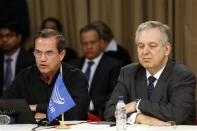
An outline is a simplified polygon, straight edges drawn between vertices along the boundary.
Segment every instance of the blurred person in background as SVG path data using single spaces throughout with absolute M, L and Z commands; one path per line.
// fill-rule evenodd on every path
M 11 83 L 15 78 L 16 75 L 24 68 L 31 65 L 35 64 L 35 62 L 34 57 L 32 53 L 29 53 L 22 48 L 22 41 L 23 37 L 21 27 L 19 23 L 16 20 L 12 19 L 5 19 L 0 21 L 0 77 L 0 96 L 2 95 L 5 89 L 9 87 Z
M 112 31 L 109 26 L 107 26 L 104 22 L 100 21 L 98 21 L 91 23 L 96 26 L 97 26 L 98 30 L 99 29 L 101 37 L 104 41 L 104 51 L 106 55 L 107 53 L 107 55 L 117 59 L 121 61 L 126 65 L 131 63 L 131 60 L 128 52 L 123 47 L 118 44 L 114 37 L 114 35 Z
M 75 60 L 74 60 L 69 63 L 75 65 L 79 68 L 80 68 L 85 75 L 89 83 L 89 89 L 88 87 L 89 95 L 91 100 L 89 108 L 89 112 L 97 116 L 102 120 L 104 120 L 103 112 L 104 112 L 106 102 L 109 98 L 116 84 L 120 69 L 123 64 L 122 62 L 114 58 L 109 56 L 104 53 L 104 49 L 103 47 L 104 41 L 102 38 L 99 30 L 95 25 L 91 24 L 86 24 L 88 25 L 83 26 L 80 31 L 80 37 L 81 45 L 84 56 Z
M 49 18 L 44 19 L 41 24 L 41 29 L 50 28 L 56 30 L 61 33 L 65 32 L 63 30 L 63 29 L 62 25 L 59 20 L 53 17 L 47 17 Z M 63 60 L 65 62 L 67 62 L 77 58 L 77 54 L 75 50 L 71 48 L 67 47 L 66 48 L 66 54 Z
M 28 37 L 29 37 L 30 31 L 29 13 L 28 4 L 27 5 L 27 0 L 0 0 L 0 20 L 9 19 L 14 19 L 20 26 L 21 33 L 23 37 L 22 40 L 23 45 L 21 46 L 25 47 L 25 43 Z

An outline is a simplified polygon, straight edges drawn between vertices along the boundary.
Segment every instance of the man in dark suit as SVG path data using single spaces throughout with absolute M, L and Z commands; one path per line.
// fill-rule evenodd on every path
M 91 100 L 89 111 L 94 114 L 98 116 L 102 119 L 103 119 L 103 114 L 106 101 L 108 100 L 116 84 L 118 75 L 119 75 L 119 71 L 122 65 L 122 62 L 118 60 L 108 56 L 103 53 L 103 40 L 100 36 L 100 34 L 96 26 L 95 26 L 91 24 L 88 24 L 81 28 L 80 33 L 80 37 L 82 48 L 84 55 L 84 57 L 83 57 L 71 62 L 71 64 L 73 64 L 77 66 L 84 72 L 89 82 L 89 93 Z M 91 68 L 91 72 L 88 77 L 87 75 L 88 65 L 89 61 L 95 63 L 91 65 L 90 70 Z
M 7 19 L 0 21 L 0 64 L 0 97 L 2 94 L 6 87 L 7 89 L 11 82 L 15 77 L 22 69 L 35 63 L 33 54 L 31 54 L 24 50 L 21 45 L 22 45 L 22 32 L 20 26 L 17 21 L 16 21 L 12 19 Z M 10 80 L 8 80 L 8 75 L 7 71 L 8 69 L 8 65 L 6 62 L 9 58 L 11 61 L 10 66 L 11 64 L 10 76 Z
M 106 106 L 105 115 L 106 120 L 115 120 L 114 111 L 115 113 L 115 107 L 119 96 L 124 96 L 126 105 L 126 111 L 128 114 L 128 123 L 137 123 L 149 125 L 163 126 L 170 125 L 168 121 L 173 121 L 177 124 L 194 124 L 196 115 L 195 110 L 195 93 L 196 79 L 193 73 L 183 65 L 169 58 L 170 50 L 171 52 L 170 34 L 169 27 L 159 22 L 155 21 L 149 21 L 141 24 L 138 28 L 136 32 L 136 36 L 135 41 L 137 46 L 138 58 L 140 64 L 131 64 L 125 67 L 121 70 L 118 82 Z
M 131 62 L 131 60 L 128 52 L 123 47 L 118 44 L 114 37 L 114 35 L 112 31 L 109 26 L 107 26 L 104 22 L 100 21 L 96 21 L 96 22 L 91 23 L 96 26 L 99 30 L 101 37 L 104 41 L 103 47 L 104 45 L 104 50 L 105 54 L 107 54 L 109 56 L 119 60 L 123 62 L 124 65 L 130 64 Z

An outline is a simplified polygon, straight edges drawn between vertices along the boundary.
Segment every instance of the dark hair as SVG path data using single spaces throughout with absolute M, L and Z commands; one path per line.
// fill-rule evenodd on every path
M 57 42 L 56 41 L 57 45 L 57 50 L 60 52 L 65 49 L 65 38 L 62 34 L 57 31 L 53 29 L 44 29 L 40 31 L 35 35 L 34 40 L 34 49 L 35 47 L 35 43 L 36 39 L 40 38 L 44 38 L 55 37 Z
M 109 26 L 107 26 L 104 22 L 100 21 L 96 21 L 91 24 L 95 25 L 99 30 L 101 35 L 101 39 L 102 38 L 107 41 L 109 42 L 110 41 L 114 38 L 114 35 L 112 31 Z
M 51 17 L 49 17 L 43 20 L 41 25 L 41 29 L 45 29 L 46 27 L 46 23 L 50 21 L 55 23 L 56 27 L 50 27 L 50 28 L 58 31 L 59 32 L 63 32 L 63 29 L 61 24 L 59 20 L 55 18 Z
M 4 19 L 0 21 L 0 29 L 1 29 L 3 28 L 8 29 L 16 33 L 17 34 L 21 34 L 22 36 L 22 31 L 21 27 L 18 22 L 14 19 Z
M 80 29 L 80 35 L 85 32 L 92 31 L 92 30 L 96 32 L 99 39 L 102 38 L 101 35 L 101 33 L 97 26 L 94 25 L 90 23 L 91 24 L 88 24 L 84 26 Z

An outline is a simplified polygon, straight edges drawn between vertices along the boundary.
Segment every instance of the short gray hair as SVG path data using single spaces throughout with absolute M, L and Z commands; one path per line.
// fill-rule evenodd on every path
M 160 22 L 156 21 L 148 21 L 146 22 L 145 22 L 139 25 L 136 31 L 135 36 L 135 43 L 137 44 L 139 37 L 139 35 L 143 30 L 156 28 L 160 30 L 162 36 L 161 37 L 161 41 L 163 44 L 167 42 L 171 43 L 171 37 L 170 28 L 166 25 Z

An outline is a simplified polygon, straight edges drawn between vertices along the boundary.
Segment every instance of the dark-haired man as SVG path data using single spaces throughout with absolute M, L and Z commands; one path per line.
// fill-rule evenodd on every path
M 103 51 L 104 51 L 103 44 L 104 44 L 104 40 L 102 38 L 98 28 L 94 25 L 90 24 L 86 24 L 88 25 L 83 26 L 80 31 L 80 39 L 84 56 L 74 61 L 71 62 L 79 68 L 85 73 L 86 77 L 89 82 L 89 93 L 91 101 L 90 103 L 89 110 L 92 114 L 99 116 L 103 121 L 103 113 L 105 108 L 105 104 L 106 102 L 109 98 L 113 90 L 118 78 L 119 72 L 120 69 L 123 64 L 122 62 L 105 54 Z
M 0 96 L 1 96 L 6 88 L 8 88 L 11 83 L 14 79 L 17 74 L 24 68 L 28 66 L 33 65 L 35 62 L 34 58 L 32 53 L 29 53 L 22 48 L 22 31 L 20 26 L 15 20 L 9 19 L 4 20 L 0 21 Z
M 65 40 L 63 35 L 56 31 L 51 29 L 44 29 L 35 36 L 34 47 L 34 53 L 36 61 L 36 65 L 25 69 L 21 72 L 13 82 L 10 88 L 8 88 L 2 98 L 21 98 L 26 99 L 30 106 L 31 110 L 35 112 L 35 118 L 40 119 L 45 118 L 49 101 L 54 87 L 55 82 L 59 73 L 61 68 L 62 70 L 61 74 L 63 81 L 66 86 L 69 93 L 76 104 L 76 106 L 71 109 L 64 114 L 65 120 L 83 120 L 87 119 L 87 114 L 89 103 L 88 88 L 88 84 L 83 74 L 80 70 L 73 67 L 67 64 L 61 62 L 65 54 Z

